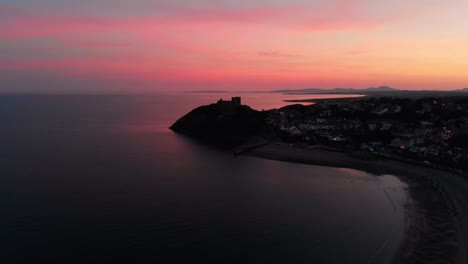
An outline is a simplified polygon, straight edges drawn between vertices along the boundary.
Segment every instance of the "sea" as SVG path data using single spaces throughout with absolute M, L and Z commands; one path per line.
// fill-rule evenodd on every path
M 401 247 L 405 231 L 405 205 L 408 201 L 407 186 L 394 175 L 374 175 L 356 170 L 289 163 L 244 156 L 234 156 L 228 151 L 217 149 L 172 132 L 168 127 L 180 117 L 196 107 L 240 95 L 244 103 L 258 110 L 283 107 L 288 104 L 284 100 L 340 96 L 336 95 L 290 95 L 263 93 L 202 93 L 162 92 L 149 94 L 81 95 L 0 95 L 0 257 L 3 263 L 374 263 L 390 263 Z

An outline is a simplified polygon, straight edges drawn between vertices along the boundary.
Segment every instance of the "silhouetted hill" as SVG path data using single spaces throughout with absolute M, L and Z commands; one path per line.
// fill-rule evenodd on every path
M 170 128 L 175 132 L 182 134 L 204 141 L 227 147 L 231 147 L 239 145 L 248 140 L 251 136 L 260 135 L 263 133 L 265 113 L 254 110 L 247 106 L 243 105 L 230 105 L 212 104 L 210 105 L 202 106 L 195 109 L 175 122 Z
M 365 89 L 363 90 L 370 92 L 384 92 L 393 91 L 397 91 L 397 89 L 387 86 L 383 86 L 379 87 L 373 87 Z

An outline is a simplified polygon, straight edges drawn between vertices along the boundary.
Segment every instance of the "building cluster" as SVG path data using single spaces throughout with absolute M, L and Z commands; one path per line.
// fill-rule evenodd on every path
M 428 160 L 440 162 L 455 162 L 460 163 L 468 160 L 468 99 L 452 98 L 427 98 L 415 100 L 411 99 L 385 98 L 365 98 L 346 101 L 338 101 L 322 102 L 309 106 L 294 105 L 279 109 L 269 111 L 266 122 L 276 130 L 283 140 L 291 142 L 300 142 L 310 144 L 320 144 L 366 151 L 390 153 L 422 160 Z

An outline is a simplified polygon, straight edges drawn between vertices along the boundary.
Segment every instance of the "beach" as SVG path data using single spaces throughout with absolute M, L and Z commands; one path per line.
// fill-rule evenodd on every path
M 395 259 L 395 263 L 467 263 L 468 257 L 468 180 L 462 176 L 449 172 L 399 161 L 382 158 L 371 159 L 359 157 L 344 152 L 327 150 L 319 148 L 302 148 L 283 143 L 276 143 L 260 147 L 249 152 L 245 155 L 288 162 L 355 169 L 368 172 L 377 175 L 383 175 L 390 174 L 398 177 L 407 184 L 410 201 L 405 205 L 406 211 L 406 236 L 399 254 Z

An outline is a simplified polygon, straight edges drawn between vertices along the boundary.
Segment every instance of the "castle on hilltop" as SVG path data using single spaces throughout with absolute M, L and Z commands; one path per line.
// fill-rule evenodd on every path
M 229 105 L 233 105 L 240 106 L 241 104 L 241 97 L 232 97 L 230 101 L 225 100 L 221 99 L 216 103 L 218 104 Z

